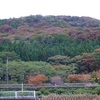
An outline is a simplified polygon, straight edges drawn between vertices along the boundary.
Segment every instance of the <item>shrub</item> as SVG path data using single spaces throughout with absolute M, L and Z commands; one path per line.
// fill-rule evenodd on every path
M 39 74 L 35 76 L 29 76 L 28 79 L 28 83 L 35 85 L 42 85 L 43 83 L 44 82 L 48 80 L 48 78 L 43 74 Z
M 89 74 L 69 74 L 68 77 L 69 82 L 89 82 L 90 78 L 91 80 L 91 75 Z
M 63 79 L 62 81 L 61 77 L 57 76 L 53 77 L 51 77 L 51 81 L 50 79 L 52 85 L 53 84 L 56 85 L 54 84 L 58 85 L 63 84 Z

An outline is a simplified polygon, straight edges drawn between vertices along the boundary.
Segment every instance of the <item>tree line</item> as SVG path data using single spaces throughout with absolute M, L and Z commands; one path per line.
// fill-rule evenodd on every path
M 46 80 L 44 80 L 48 83 L 49 82 L 53 82 L 53 83 L 57 82 L 61 83 L 71 81 L 66 79 L 69 74 L 88 73 L 92 73 L 93 71 L 93 75 L 94 81 L 97 81 L 97 76 L 96 71 L 100 69 L 100 41 L 89 41 L 70 38 L 69 36 L 62 34 L 54 34 L 52 35 L 37 35 L 36 37 L 28 39 L 29 40 L 23 40 L 19 38 L 16 39 L 11 41 L 6 39 L 1 41 L 0 46 L 0 81 L 5 82 L 6 80 L 6 62 L 7 58 L 9 61 L 8 65 L 9 69 L 8 78 L 9 76 L 9 82 L 12 83 L 18 83 L 24 82 L 26 83 L 35 81 L 38 82 L 40 81 L 35 79 L 41 79 L 42 75 Z
M 54 34 L 52 35 L 38 35 L 35 37 L 27 40 L 17 39 L 13 40 L 15 41 L 6 40 L 2 40 L 0 45 L 0 49 L 1 53 L 3 51 L 13 51 L 19 56 L 21 60 L 26 61 L 47 61 L 48 58 L 52 56 L 59 55 L 63 55 L 71 57 L 71 58 L 78 55 L 82 55 L 82 53 L 89 53 L 93 52 L 96 48 L 100 48 L 100 41 L 96 40 L 92 41 L 83 40 L 79 39 L 74 39 L 66 35 L 62 34 Z

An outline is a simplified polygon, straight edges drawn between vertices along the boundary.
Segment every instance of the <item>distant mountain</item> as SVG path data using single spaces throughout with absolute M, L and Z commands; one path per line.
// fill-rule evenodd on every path
M 57 33 L 62 34 L 66 34 L 72 37 L 72 38 L 76 38 L 88 40 L 93 40 L 95 39 L 100 40 L 100 20 L 94 19 L 95 18 L 85 17 L 69 16 L 45 16 L 38 15 L 34 16 L 30 16 L 18 18 L 8 19 L 4 19 L 0 20 L 0 39 L 2 39 L 7 38 L 12 39 L 20 37 L 20 38 L 27 39 L 35 35 L 36 34 L 52 34 Z

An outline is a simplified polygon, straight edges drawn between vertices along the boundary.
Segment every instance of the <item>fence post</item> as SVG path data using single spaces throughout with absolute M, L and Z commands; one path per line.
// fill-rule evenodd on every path
M 21 90 L 23 93 L 23 82 L 22 84 Z
M 17 96 L 17 92 L 15 92 L 15 98 L 19 97 Z
M 36 100 L 36 91 L 32 91 L 34 92 L 34 97 Z

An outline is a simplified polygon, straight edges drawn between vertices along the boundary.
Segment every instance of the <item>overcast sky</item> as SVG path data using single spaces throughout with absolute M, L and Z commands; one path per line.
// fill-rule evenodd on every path
M 32 15 L 64 15 L 69 16 L 67 15 L 74 16 L 87 16 L 95 18 L 100 19 L 100 0 L 0 0 L 0 19 L 9 18 L 11 18 L 16 17 L 14 18 L 20 17 Z

